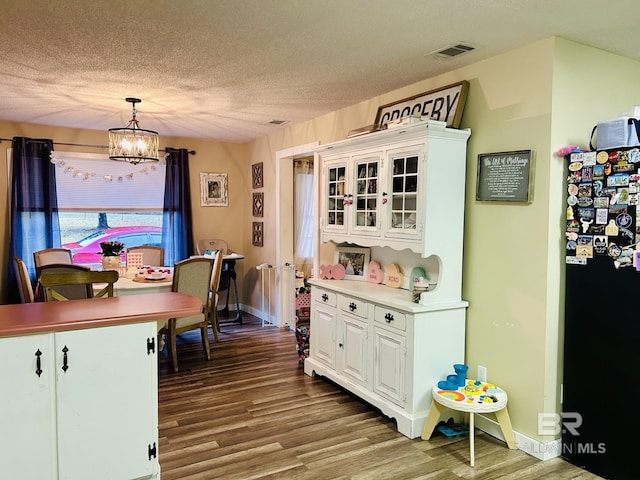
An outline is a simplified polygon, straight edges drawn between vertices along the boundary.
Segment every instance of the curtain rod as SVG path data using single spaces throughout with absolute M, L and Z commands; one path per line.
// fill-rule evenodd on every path
M 56 142 L 54 140 L 53 144 L 56 145 L 69 146 L 82 147 L 97 148 L 108 149 L 108 146 L 104 145 L 81 144 L 72 143 Z M 0 142 L 5 141 L 12 141 L 12 139 L 0 137 Z M 194 150 L 189 150 L 188 153 L 192 155 L 196 155 L 198 153 Z M 160 152 L 166 152 L 166 149 L 159 149 Z

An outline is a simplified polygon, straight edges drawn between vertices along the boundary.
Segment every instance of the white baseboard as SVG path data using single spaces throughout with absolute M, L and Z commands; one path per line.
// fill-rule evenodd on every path
M 267 319 L 263 319 L 262 316 L 263 313 L 262 310 L 244 304 L 240 304 L 241 311 L 249 313 L 265 321 L 270 326 L 274 326 L 282 328 L 286 328 L 292 330 L 296 329 L 294 325 L 286 324 L 279 324 L 275 315 L 271 315 L 271 318 Z
M 517 448 L 530 455 L 540 460 L 548 460 L 560 456 L 562 446 L 561 439 L 557 439 L 549 442 L 542 442 L 530 438 L 514 430 Z M 505 442 L 499 423 L 485 416 L 476 414 L 475 417 L 475 426 L 486 433 Z

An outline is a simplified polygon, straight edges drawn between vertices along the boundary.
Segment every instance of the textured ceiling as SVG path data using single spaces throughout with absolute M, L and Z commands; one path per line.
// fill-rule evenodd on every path
M 640 60 L 640 42 L 637 35 L 640 18 L 640 1 L 634 0 L 137 0 L 0 0 L 0 120 L 104 130 L 127 125 L 132 110 L 123 98 L 133 96 L 144 100 L 137 108 L 141 127 L 169 135 L 243 142 L 264 135 L 282 127 L 265 124 L 272 119 L 301 122 L 540 39 L 558 36 Z M 442 60 L 426 54 L 458 42 L 474 44 L 478 50 L 451 60 Z

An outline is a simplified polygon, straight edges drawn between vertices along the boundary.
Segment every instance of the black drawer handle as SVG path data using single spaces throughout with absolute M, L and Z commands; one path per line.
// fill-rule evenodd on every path
M 36 360 L 36 368 L 35 373 L 40 377 L 43 372 L 41 368 L 41 357 L 42 353 L 39 349 L 35 352 Z
M 63 363 L 62 370 L 66 373 L 69 367 L 68 364 L 68 356 L 67 354 L 69 350 L 66 344 L 62 350 L 63 354 Z
M 357 310 L 357 305 L 353 302 L 352 302 L 349 304 L 349 308 L 351 312 L 355 312 L 353 311 Z
M 328 296 L 326 293 L 321 296 L 323 297 L 321 297 L 324 302 L 327 302 L 329 297 Z
M 390 313 L 386 313 L 384 317 L 384 318 L 387 323 L 391 323 L 394 319 L 394 316 Z

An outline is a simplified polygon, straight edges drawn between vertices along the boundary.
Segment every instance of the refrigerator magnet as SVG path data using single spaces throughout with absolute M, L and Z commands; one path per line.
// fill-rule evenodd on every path
M 605 229 L 605 231 L 606 235 L 611 236 L 617 236 L 619 232 L 619 227 L 615 224 L 615 220 L 611 219 L 607 225 Z
M 578 245 L 576 249 L 576 256 L 580 258 L 593 258 L 593 249 L 592 245 Z
M 603 151 L 601 151 L 597 153 L 596 160 L 597 163 L 602 164 L 606 163 L 608 159 L 608 155 L 607 152 Z
M 622 251 L 622 250 L 618 245 L 614 243 L 610 243 L 607 252 L 610 257 L 615 259 L 619 257 Z

